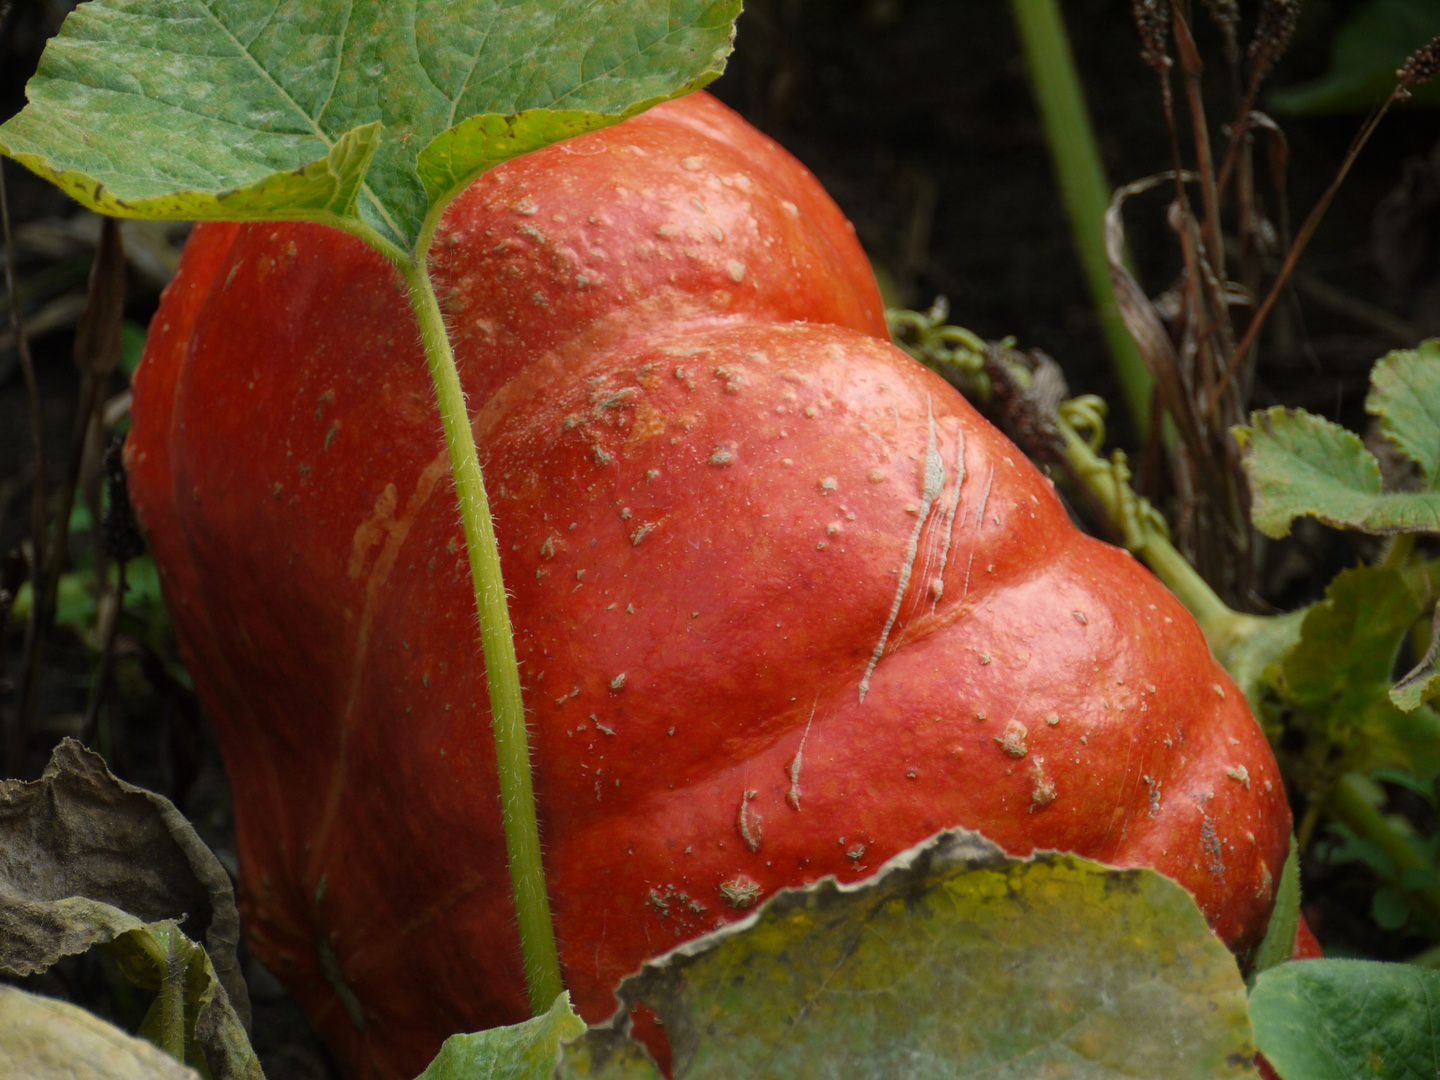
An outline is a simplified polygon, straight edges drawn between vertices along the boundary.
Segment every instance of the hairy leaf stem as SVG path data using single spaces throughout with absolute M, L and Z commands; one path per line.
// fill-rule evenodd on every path
M 435 390 L 454 480 L 474 587 L 493 724 L 505 836 L 526 980 L 533 1014 L 542 1016 L 562 991 L 557 949 L 545 883 L 519 674 L 497 542 L 463 390 L 423 249 L 417 257 L 396 262 L 407 284 Z
M 185 1016 L 185 985 L 192 949 L 174 925 L 163 925 L 155 935 L 163 952 L 154 957 L 160 972 L 160 983 L 158 995 L 152 1007 L 150 1037 L 155 1044 L 179 1061 L 184 1062 L 186 1057 Z

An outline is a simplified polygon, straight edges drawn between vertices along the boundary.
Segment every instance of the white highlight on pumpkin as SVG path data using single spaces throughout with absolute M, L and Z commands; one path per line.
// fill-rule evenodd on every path
M 859 699 L 862 703 L 868 690 L 870 676 L 884 653 L 886 644 L 909 586 L 918 549 L 920 536 L 935 500 L 943 491 L 945 480 L 943 461 L 938 449 L 933 414 L 933 401 L 927 397 L 927 419 L 928 429 L 926 453 L 922 480 L 923 484 L 922 499 L 900 574 L 895 595 L 889 615 L 859 685 Z

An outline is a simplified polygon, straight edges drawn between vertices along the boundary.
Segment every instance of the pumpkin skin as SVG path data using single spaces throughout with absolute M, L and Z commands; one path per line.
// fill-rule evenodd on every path
M 1247 707 L 1179 603 L 1127 554 L 1076 532 L 1045 478 L 950 387 L 887 343 L 879 294 L 848 224 L 805 169 L 715 101 L 701 93 L 493 170 L 450 207 L 431 268 L 452 332 L 495 516 L 529 719 L 545 860 L 565 982 L 589 1022 L 614 1012 L 613 986 L 644 959 L 744 914 L 773 890 L 830 875 L 853 881 L 939 829 L 963 824 L 1019 855 L 1045 847 L 1162 871 L 1192 890 L 1216 933 L 1240 954 L 1262 938 L 1288 844 L 1290 817 L 1273 757 Z M 397 275 L 358 240 L 314 225 L 198 225 L 155 320 L 135 385 L 130 488 L 154 549 L 182 649 L 221 744 L 234 795 L 244 914 L 252 950 L 283 980 L 353 1076 L 414 1076 L 450 1033 L 523 1020 L 528 1012 L 509 892 L 487 701 L 461 532 L 423 355 Z

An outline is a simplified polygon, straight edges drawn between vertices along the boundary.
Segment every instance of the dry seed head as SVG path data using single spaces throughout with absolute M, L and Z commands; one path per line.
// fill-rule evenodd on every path
M 1300 0 L 1265 0 L 1260 13 L 1254 37 L 1247 51 L 1247 57 L 1250 63 L 1252 81 L 1263 78 L 1289 45 L 1295 29 L 1300 8 Z
M 1171 66 L 1172 61 L 1168 53 L 1168 34 L 1169 22 L 1168 3 L 1163 0 L 1132 0 L 1133 15 L 1141 38 L 1141 59 L 1162 75 Z
M 1233 66 L 1237 64 L 1239 55 L 1237 33 L 1239 18 L 1238 0 L 1202 0 L 1212 22 L 1219 30 L 1222 35 L 1224 43 L 1224 52 L 1227 62 Z
M 1440 34 L 1409 56 L 1403 66 L 1395 73 L 1402 87 L 1407 89 L 1427 82 L 1440 72 Z

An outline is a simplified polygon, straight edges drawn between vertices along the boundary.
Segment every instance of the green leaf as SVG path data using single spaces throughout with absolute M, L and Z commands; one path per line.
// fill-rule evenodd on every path
M 1398 890 L 1388 887 L 1380 887 L 1372 897 L 1372 917 L 1378 927 L 1383 930 L 1392 931 L 1399 930 L 1408 922 L 1410 914 L 1410 906 L 1403 894 Z
M 1415 966 L 1354 960 L 1312 960 L 1286 964 L 1260 974 L 1249 1002 L 1258 1047 L 1283 1080 L 1350 1080 L 1361 1076 L 1375 1080 L 1412 1080 L 1440 1075 L 1440 973 Z
M 1388 568 L 1362 567 L 1340 572 L 1327 589 L 1326 599 L 1307 610 L 1302 626 L 1300 643 L 1283 663 L 1279 691 L 1284 700 L 1297 708 L 1291 721 L 1321 741 L 1326 750 L 1337 749 L 1344 755 L 1344 768 L 1366 771 L 1384 765 L 1399 766 L 1425 777 L 1440 771 L 1440 716 L 1424 705 L 1407 714 L 1397 709 L 1388 696 L 1392 672 L 1402 639 L 1421 607 L 1399 572 Z
M 260 1069 L 244 1030 L 249 1016 L 248 996 L 236 957 L 239 922 L 228 874 L 176 809 L 163 797 L 117 780 L 96 755 L 68 738 L 57 748 L 41 779 L 33 783 L 6 781 L 0 785 L 0 973 L 19 976 L 44 971 L 62 957 L 100 946 L 113 955 L 129 980 L 144 988 L 161 991 L 142 1031 L 193 1064 L 203 1065 L 213 1080 L 260 1080 Z M 176 919 L 185 919 L 207 942 L 209 953 L 180 932 Z
M 1436 806 L 1436 791 L 1432 783 L 1402 769 L 1382 768 L 1374 771 L 1371 775 L 1371 781 L 1390 783 L 1402 787 Z
M 1380 418 L 1382 431 L 1408 457 L 1419 465 L 1422 475 L 1432 490 L 1440 486 L 1440 339 L 1428 339 L 1413 350 L 1393 350 L 1376 363 L 1371 373 L 1371 387 L 1366 399 L 1366 411 Z
M 523 153 L 613 124 L 616 118 L 601 113 L 567 110 L 535 109 L 512 116 L 489 114 L 472 117 L 438 135 L 421 153 L 417 161 L 417 172 L 432 203 L 442 201 L 447 193 L 460 189 L 485 171 Z M 643 102 L 643 108 L 659 103 Z
M 1292 834 L 1288 856 L 1284 866 L 1264 939 L 1256 952 L 1250 971 L 1250 983 L 1261 972 L 1291 959 L 1294 952 L 1296 935 L 1300 918 L 1301 889 L 1298 845 Z
M 1243 986 L 1233 958 L 1208 929 L 1190 894 L 1150 869 L 1119 870 L 1071 856 L 1050 853 L 1014 860 L 976 834 L 956 830 L 904 852 L 863 884 L 843 886 L 828 878 L 808 887 L 780 892 L 749 918 L 655 959 L 620 986 L 619 1026 L 593 1028 L 566 1052 L 557 1077 L 655 1075 L 619 1037 L 631 1008 L 641 1000 L 657 1013 L 670 1040 L 675 1080 L 863 1076 L 1028 1078 L 1215 1077 L 1255 1075 Z
M 446 1040 L 439 1054 L 416 1080 L 545 1080 L 552 1075 L 559 1060 L 561 1043 L 577 1038 L 585 1032 L 586 1024 L 572 1009 L 567 991 L 559 996 L 546 1014 L 515 1025 L 491 1029 L 472 1034 L 455 1035 Z
M 1285 537 L 1295 517 L 1311 515 L 1330 525 L 1384 535 L 1402 532 L 1440 532 L 1440 492 L 1383 493 L 1379 465 L 1355 433 L 1308 412 L 1277 407 L 1251 414 L 1251 426 L 1231 429 L 1239 445 L 1252 493 L 1252 519 L 1257 529 L 1274 540 Z
M 561 1062 L 553 1075 L 556 1080 L 666 1080 L 649 1054 L 627 1035 L 627 1025 L 592 1027 L 579 1039 L 564 1047 Z M 683 1080 L 684 1074 L 672 1071 L 670 1080 Z
M 27 88 L 28 106 L 0 128 L 0 149 L 100 212 L 129 217 L 320 221 L 373 235 L 409 251 L 430 214 L 487 167 L 571 135 L 615 123 L 660 101 L 697 89 L 718 75 L 730 50 L 740 0 L 553 0 L 544 4 L 514 4 L 491 0 L 415 3 L 380 0 L 335 4 L 320 0 L 91 0 L 68 17 Z
M 1429 646 L 1417 666 L 1399 679 L 1389 692 L 1390 700 L 1403 711 L 1412 712 L 1424 702 L 1434 699 L 1440 693 L 1440 673 L 1436 667 L 1437 655 L 1440 655 L 1440 605 L 1433 615 Z
M 1284 661 L 1299 643 L 1307 608 L 1275 616 L 1249 619 L 1236 624 L 1241 628 L 1226 641 L 1212 643 L 1216 657 L 1245 695 L 1257 717 L 1262 716 L 1264 697 L 1273 689 Z
M 1393 879 L 1398 872 L 1394 859 L 1375 841 L 1357 836 L 1349 827 L 1339 822 L 1331 822 L 1328 828 L 1327 842 L 1316 849 L 1321 862 L 1332 865 L 1348 863 L 1361 863 L 1383 878 Z
M 27 1080 L 75 1080 L 79 1076 L 94 1080 L 199 1080 L 199 1074 L 152 1045 L 69 1003 L 32 994 L 0 983 L 0 1075 Z
M 1402 637 L 1421 610 L 1419 603 L 1397 570 L 1378 567 L 1356 567 L 1338 573 L 1327 589 L 1325 600 L 1308 609 L 1302 624 L 1300 645 L 1283 664 L 1285 685 L 1288 699 L 1304 705 L 1324 705 L 1340 693 L 1387 684 Z
M 1331 67 L 1321 79 L 1268 94 L 1269 107 L 1277 112 L 1299 114 L 1326 114 L 1367 111 L 1379 104 L 1396 85 L 1395 73 L 1409 54 L 1426 43 L 1440 28 L 1433 0 L 1375 0 L 1355 13 L 1335 34 Z M 1415 88 L 1412 102 L 1432 106 L 1440 104 L 1440 84 L 1432 82 Z
M 1434 867 L 1424 866 L 1408 867 L 1402 871 L 1399 877 L 1399 883 L 1402 889 L 1408 891 L 1432 890 L 1440 892 L 1440 875 Z

